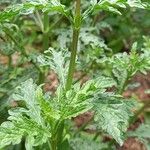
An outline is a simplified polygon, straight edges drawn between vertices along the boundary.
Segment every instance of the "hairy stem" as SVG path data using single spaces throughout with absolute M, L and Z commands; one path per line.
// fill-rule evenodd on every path
M 75 72 L 76 58 L 78 48 L 79 32 L 80 32 L 81 20 L 81 0 L 76 0 L 76 5 L 75 18 L 74 18 L 75 20 L 73 30 L 72 48 L 71 53 L 70 63 L 69 68 L 67 80 L 66 85 L 66 90 L 70 90 L 72 85 L 74 70 Z
M 74 19 L 73 32 L 72 46 L 71 53 L 70 63 L 69 68 L 67 80 L 65 89 L 68 90 L 70 90 L 72 85 L 73 75 L 75 70 L 76 60 L 76 59 L 78 44 L 79 35 L 81 23 L 81 15 L 80 11 L 81 9 L 80 4 L 81 6 L 81 0 L 76 0 L 76 7 Z M 54 133 L 53 143 L 52 141 L 52 146 L 53 150 L 54 150 L 58 147 L 57 146 L 61 144 L 63 135 L 64 127 L 64 121 L 58 121 L 58 123 L 56 125 L 56 129 L 53 131 L 56 131 L 56 136 Z

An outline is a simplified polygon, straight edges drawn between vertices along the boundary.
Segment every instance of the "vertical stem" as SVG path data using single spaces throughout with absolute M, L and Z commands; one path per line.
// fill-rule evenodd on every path
M 49 149 L 51 150 L 52 149 L 50 141 L 48 139 L 48 143 L 47 141 Z
M 81 16 L 80 9 L 81 11 L 80 3 L 81 5 L 81 0 L 76 0 L 76 6 L 74 19 L 73 34 L 72 44 L 71 55 L 69 68 L 67 80 L 66 85 L 66 90 L 72 89 L 71 88 L 73 77 L 74 72 L 76 63 L 76 59 L 78 44 L 79 35 L 81 23 Z M 54 141 L 54 143 L 52 143 L 52 149 L 55 150 L 56 150 L 57 146 L 61 144 L 62 140 L 62 138 L 64 127 L 64 122 L 63 120 L 60 124 L 58 121 L 58 128 L 56 128 L 56 134 L 53 139 Z M 55 138 L 56 136 L 56 140 Z
M 43 32 L 43 51 L 48 49 L 49 47 L 49 17 L 47 13 L 44 13 L 43 23 L 44 27 Z
M 96 141 L 99 136 L 101 133 L 99 130 L 95 135 L 93 139 L 93 141 Z
M 44 82 L 45 78 L 45 74 L 42 70 L 42 72 L 39 72 L 38 84 L 42 84 Z
M 48 13 L 44 13 L 43 22 L 43 48 L 42 52 L 48 49 L 49 47 L 49 18 Z M 45 73 L 44 72 L 40 72 L 39 75 L 39 79 L 38 83 L 40 84 L 44 82 L 45 77 Z
M 73 75 L 75 70 L 76 61 L 76 58 L 78 46 L 78 42 L 80 29 L 81 23 L 81 0 L 76 0 L 76 5 L 74 25 L 73 34 L 72 46 L 71 55 L 69 68 L 67 80 L 66 85 L 66 90 L 72 89 L 71 88 L 72 83 L 73 79 Z
M 51 142 L 51 150 L 57 150 L 57 144 L 55 140 Z
M 43 23 L 40 15 L 38 11 L 35 11 L 36 16 L 35 19 L 35 20 L 40 27 L 42 31 L 44 27 L 43 28 Z M 36 19 L 36 17 L 37 17 L 37 18 Z

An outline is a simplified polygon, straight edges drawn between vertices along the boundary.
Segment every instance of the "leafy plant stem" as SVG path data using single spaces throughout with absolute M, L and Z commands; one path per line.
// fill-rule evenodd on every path
M 40 27 L 42 31 L 43 29 L 43 23 L 40 15 L 38 11 L 35 11 L 36 16 L 37 20 L 36 18 L 37 21 L 36 21 Z
M 64 121 L 60 120 L 58 120 L 53 130 L 53 133 L 51 139 L 51 144 L 52 150 L 56 150 L 58 145 L 61 144 L 63 135 L 64 125 Z
M 93 26 L 95 26 L 99 18 L 99 14 L 97 14 L 94 18 L 92 25 Z
M 42 72 L 40 72 L 39 75 L 38 84 L 42 84 L 43 83 L 45 78 L 45 74 Z
M 49 47 L 49 18 L 48 13 L 44 13 L 43 24 L 44 25 L 43 30 L 43 51 L 47 50 Z
M 56 142 L 54 139 L 51 143 L 51 148 L 52 150 L 56 150 L 57 149 Z
M 75 70 L 76 60 L 76 58 L 78 46 L 79 35 L 81 23 L 81 0 L 76 0 L 76 5 L 75 16 L 74 20 L 75 18 L 73 29 L 74 27 L 73 31 L 73 35 L 72 46 L 71 55 L 69 68 L 67 81 L 66 84 L 66 90 L 72 89 L 71 88 L 72 83 L 73 79 L 73 75 Z
M 129 80 L 129 76 L 128 76 L 122 87 L 120 89 L 118 93 L 122 95 L 126 88 L 128 84 Z
M 49 47 L 49 18 L 48 13 L 44 13 L 43 20 L 43 51 L 47 50 Z M 38 80 L 39 84 L 42 84 L 43 83 L 45 78 L 45 74 L 42 72 L 40 72 L 39 77 L 39 82 Z
M 50 150 L 52 149 L 50 141 L 47 142 L 47 143 Z
M 101 132 L 100 131 L 96 133 L 93 139 L 93 141 L 96 141 Z

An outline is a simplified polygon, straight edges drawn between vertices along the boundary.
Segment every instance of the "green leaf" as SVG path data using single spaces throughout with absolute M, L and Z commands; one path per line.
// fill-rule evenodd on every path
M 59 43 L 59 47 L 61 47 L 63 49 L 67 49 L 69 44 L 70 44 L 71 41 L 71 37 L 72 33 L 70 29 L 71 28 L 66 28 L 68 29 L 58 29 L 57 28 L 56 33 L 58 37 L 57 40 Z
M 96 80 L 95 78 L 96 86 L 98 90 L 101 89 L 106 90 L 104 89 L 110 88 L 116 85 L 115 79 L 114 81 L 113 78 L 102 76 L 98 77 Z
M 126 100 L 121 97 L 118 97 L 114 95 L 106 94 L 98 94 L 96 98 L 95 96 L 94 109 L 96 112 L 95 113 L 95 122 L 97 123 L 97 127 L 100 129 L 101 129 L 106 132 L 111 136 L 121 145 L 123 144 L 124 134 L 125 133 L 127 129 L 129 124 L 129 120 L 132 115 L 132 111 L 131 110 L 133 109 L 134 105 L 133 101 L 129 100 Z
M 96 47 L 106 49 L 104 50 L 108 50 L 109 49 L 105 43 L 104 43 L 103 39 L 102 39 L 98 36 L 92 33 L 93 32 L 98 29 L 94 28 L 88 28 L 90 27 L 86 28 L 87 27 L 83 28 L 82 28 L 80 32 L 80 39 L 82 44 L 83 42 L 84 46 L 90 46 L 88 45 L 92 46 L 92 48 Z
M 90 139 L 90 136 L 86 134 L 86 135 L 78 137 L 72 138 L 74 139 L 69 140 L 70 146 L 73 150 L 85 150 L 83 149 L 88 150 L 101 150 L 108 149 L 108 145 L 100 142 L 101 141 L 93 141 L 91 137 Z
M 128 82 L 136 73 L 140 72 L 146 74 L 147 72 L 150 68 L 150 63 L 149 59 L 150 53 L 143 49 L 144 50 L 140 53 L 138 53 L 136 49 L 137 49 L 137 45 L 135 44 L 134 44 L 130 53 L 128 55 L 126 52 L 122 53 L 118 53 L 118 54 L 112 56 L 112 58 L 107 58 L 106 61 L 111 69 L 112 74 L 117 83 L 117 87 L 118 91 L 121 91 L 118 93 L 122 93 L 125 89 L 127 86 Z
M 14 45 L 13 44 L 8 42 L 9 43 L 4 42 L 1 42 L 0 49 L 0 53 L 4 55 L 8 56 L 12 55 L 15 51 L 14 49 Z
M 9 110 L 9 114 L 8 121 L 4 122 L 0 127 L 0 147 L 4 147 L 11 144 L 16 145 L 14 144 L 19 144 L 22 138 L 25 137 L 26 139 L 26 149 L 30 149 L 34 146 L 42 145 L 42 144 L 46 143 L 48 139 L 51 135 L 49 127 L 45 125 L 44 118 L 42 118 L 42 113 L 39 102 L 39 98 L 39 94 L 37 86 L 34 84 L 32 79 L 29 79 L 20 85 L 17 89 L 16 93 L 14 94 L 13 95 L 13 99 L 17 101 L 24 102 L 22 105 L 25 104 L 25 108 L 21 107 L 17 107 L 11 110 Z M 42 97 L 40 97 L 40 98 L 44 98 Z
M 126 8 L 127 6 L 141 8 L 145 8 L 145 5 L 139 0 L 101 0 L 98 2 L 96 2 L 95 0 L 93 1 L 92 2 L 92 8 L 94 12 L 101 10 L 105 10 L 111 12 L 116 13 L 121 15 L 122 14 L 118 8 Z
M 145 4 L 140 0 L 128 0 L 127 3 L 130 7 L 143 8 L 143 9 L 146 8 L 146 4 Z
M 11 144 L 14 145 L 19 144 L 24 136 L 26 136 L 28 140 L 28 138 L 32 138 L 33 142 L 33 145 L 29 145 L 32 147 L 33 146 L 41 145 L 47 141 L 47 139 L 50 135 L 50 133 L 44 128 L 36 123 L 35 121 L 24 116 L 22 115 L 28 111 L 22 108 L 18 108 L 16 109 L 9 111 L 10 118 L 9 116 L 8 120 L 10 120 L 5 122 L 0 126 L 0 148 L 2 148 L 6 146 Z
M 0 22 L 2 22 L 9 19 L 12 19 L 13 17 L 18 15 L 22 7 L 22 5 L 20 4 L 18 5 L 11 6 L 11 8 L 9 8 L 9 7 L 2 12 L 0 12 Z
M 66 92 L 68 93 L 65 93 L 64 89 L 61 87 L 58 88 L 56 94 L 56 96 L 54 100 L 58 102 L 56 103 L 59 103 L 60 117 L 60 119 L 64 120 L 65 119 L 72 119 L 70 118 L 75 117 L 91 109 L 92 105 L 90 105 L 90 99 L 88 90 L 90 90 L 90 87 L 88 85 L 82 88 L 81 89 L 79 84 L 75 86 L 70 90 Z M 86 89 L 87 87 L 87 91 Z
M 39 105 L 41 109 L 41 112 L 42 116 L 51 126 L 52 127 L 55 123 L 57 121 L 60 119 L 60 112 L 58 108 L 59 108 L 59 104 L 57 100 L 56 102 L 53 98 L 52 100 L 52 97 L 48 98 L 48 101 L 47 99 L 44 95 L 41 88 L 39 87 L 37 90 L 37 98 Z
M 51 48 L 48 49 L 50 50 L 45 51 L 45 55 L 44 56 L 42 55 L 39 56 L 37 60 L 40 64 L 42 66 L 50 66 L 50 70 L 51 68 L 58 76 L 59 80 L 61 84 L 65 89 L 66 77 L 67 79 L 68 64 L 69 66 L 67 59 L 68 61 L 68 56 L 67 52 L 61 51 L 58 52 Z
M 80 88 L 80 84 L 78 84 L 74 85 L 72 89 L 66 93 L 66 96 L 62 95 L 62 97 L 64 96 L 64 98 L 61 99 L 63 100 L 61 108 L 64 110 L 60 112 L 64 118 L 70 118 L 75 117 L 89 110 L 93 107 L 93 103 L 92 102 L 96 93 L 102 91 L 100 92 L 105 92 L 106 88 L 111 87 L 116 84 L 115 83 L 113 79 L 109 78 L 102 77 L 97 79 L 91 80 L 90 80 L 87 82 L 81 87 Z M 60 97 L 59 100 L 61 97 L 61 96 L 58 97 Z M 63 93 L 62 91 L 61 93 Z
M 2 109 L 7 106 L 8 106 L 8 100 L 11 94 L 12 95 L 14 93 L 14 89 L 23 82 L 27 80 L 28 79 L 33 77 L 35 79 L 37 78 L 37 74 L 38 75 L 36 70 L 32 67 L 24 68 L 24 69 L 20 67 L 19 68 L 15 68 L 11 69 L 13 68 L 5 69 L 3 72 L 2 70 L 3 74 L 1 77 L 0 94 L 1 92 L 0 101 L 1 109 Z
M 36 90 L 37 86 L 34 84 L 32 79 L 30 79 L 28 80 L 23 83 L 18 87 L 17 86 L 17 90 L 15 94 L 12 95 L 14 96 L 12 96 L 15 101 L 24 101 L 26 106 L 28 109 L 29 110 L 28 115 L 39 124 L 43 124 L 43 122 L 40 112 L 41 114 L 40 110 L 40 106 L 39 108 L 36 95 Z
M 40 10 L 44 12 L 57 12 L 62 14 L 66 16 L 68 16 L 68 13 L 66 9 L 65 11 L 65 6 L 61 4 L 61 3 L 56 0 L 46 1 L 48 0 L 44 1 L 39 0 L 35 0 L 33 1 L 29 1 L 21 4 L 17 4 L 9 7 L 4 10 L 4 11 L 0 13 L 0 22 L 5 22 L 3 21 L 9 20 L 15 17 L 15 16 L 22 15 L 27 15 L 32 13 L 36 10 Z

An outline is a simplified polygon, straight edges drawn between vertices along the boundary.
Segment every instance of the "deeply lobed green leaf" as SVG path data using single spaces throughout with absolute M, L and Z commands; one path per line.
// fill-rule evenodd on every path
M 22 15 L 27 15 L 32 13 L 36 10 L 40 10 L 44 12 L 58 12 L 66 16 L 68 16 L 67 10 L 65 10 L 65 6 L 61 4 L 61 3 L 56 0 L 49 1 L 45 0 L 43 1 L 39 0 L 36 0 L 32 1 L 28 1 L 24 3 L 20 4 L 16 4 L 12 6 L 7 8 L 2 12 L 0 12 L 0 22 L 5 22 L 3 21 L 9 20 L 15 17 L 15 16 Z
M 98 96 L 94 103 L 95 116 L 95 120 L 97 124 L 97 128 L 101 129 L 107 133 L 111 136 L 121 145 L 123 144 L 124 136 L 125 132 L 126 132 L 129 125 L 129 121 L 132 115 L 132 110 L 134 106 L 134 102 L 130 100 L 126 100 L 121 97 L 113 96 L 115 95 L 103 94 L 98 94 Z
M 98 11 L 103 10 L 119 14 L 121 15 L 122 14 L 119 8 L 126 8 L 128 6 L 132 7 L 141 8 L 143 9 L 146 8 L 146 4 L 142 3 L 141 0 L 100 0 L 98 3 L 96 0 L 92 0 L 93 10 L 94 12 Z

